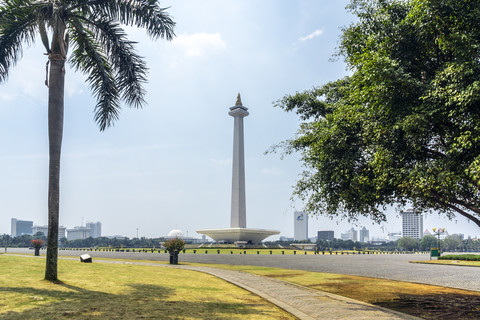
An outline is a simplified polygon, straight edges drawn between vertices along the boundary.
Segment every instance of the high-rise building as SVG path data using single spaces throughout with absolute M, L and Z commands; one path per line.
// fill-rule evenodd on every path
M 67 240 L 72 241 L 70 240 L 86 239 L 90 237 L 91 237 L 91 228 L 81 227 L 78 226 L 71 229 L 67 229 Z
M 412 209 L 408 209 L 408 210 L 400 212 L 402 219 L 402 237 L 410 237 L 416 239 L 421 239 L 423 236 L 423 217 L 421 213 L 416 212 Z
M 342 233 L 341 235 L 341 239 L 345 241 L 350 240 L 354 241 L 358 241 L 358 234 L 357 229 L 356 231 L 353 227 L 345 233 Z
M 34 225 L 33 227 L 32 225 L 32 234 L 34 235 L 39 232 L 43 233 L 45 237 L 48 233 L 48 227 L 47 225 L 41 226 Z
M 32 235 L 32 231 L 33 221 L 28 221 L 18 220 L 12 217 L 11 222 L 11 236 L 13 237 L 20 236 L 24 234 Z
M 317 234 L 317 239 L 320 240 L 325 240 L 330 241 L 334 239 L 334 231 L 330 230 L 326 230 L 322 231 L 318 231 Z
M 34 225 L 32 228 L 32 233 L 33 235 L 37 233 L 37 232 L 41 232 L 46 236 L 48 237 L 48 227 L 47 225 L 41 226 Z M 61 238 L 66 238 L 66 228 L 62 226 L 59 226 L 58 231 L 58 240 L 63 239 Z
M 58 233 L 58 240 L 65 238 L 66 238 L 66 227 L 63 226 L 59 226 Z
M 86 225 L 86 227 L 91 229 L 90 236 L 93 238 L 97 238 L 102 236 L 101 233 L 101 222 L 87 222 Z
M 359 241 L 363 243 L 369 242 L 369 230 L 364 227 L 358 232 L 360 233 L 360 237 Z
M 295 211 L 294 214 L 294 239 L 295 241 L 299 241 L 308 240 L 308 216 L 306 213 L 302 212 Z

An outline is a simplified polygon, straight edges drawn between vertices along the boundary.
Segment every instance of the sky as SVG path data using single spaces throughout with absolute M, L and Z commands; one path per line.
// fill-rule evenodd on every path
M 303 169 L 298 154 L 282 158 L 279 154 L 264 154 L 270 147 L 292 137 L 301 123 L 297 115 L 274 107 L 273 103 L 286 95 L 324 84 L 350 74 L 342 60 L 334 57 L 342 29 L 356 19 L 345 8 L 349 1 L 309 0 L 290 1 L 286 0 L 171 0 L 161 2 L 177 24 L 173 41 L 151 40 L 142 29 L 126 28 L 131 39 L 138 42 L 136 49 L 145 59 L 149 68 L 146 100 L 148 104 L 140 110 L 124 107 L 115 126 L 101 133 L 93 119 L 94 100 L 82 74 L 67 67 L 66 74 L 64 131 L 61 174 L 60 224 L 68 228 L 83 225 L 88 221 L 101 221 L 103 236 L 154 237 L 166 236 L 171 229 L 180 229 L 189 237 L 201 237 L 194 230 L 230 227 L 230 211 L 233 129 L 233 118 L 228 115 L 229 107 L 234 106 L 238 92 L 250 115 L 244 119 L 245 141 L 247 227 L 279 230 L 282 236 L 293 237 L 294 210 L 302 210 L 302 202 L 291 199 L 293 187 Z M 33 221 L 35 225 L 47 225 L 48 146 L 47 131 L 47 89 L 44 84 L 46 57 L 38 40 L 34 46 L 24 48 L 23 56 L 12 70 L 6 83 L 0 85 L 0 234 L 9 234 L 11 218 Z M 387 210 L 388 222 L 380 226 L 361 218 L 357 225 L 320 216 L 309 218 L 309 236 L 314 236 L 318 230 L 334 230 L 336 237 L 352 227 L 370 229 L 370 237 L 384 238 L 387 232 L 397 232 L 402 229 L 398 212 L 392 208 Z M 473 236 L 480 235 L 480 229 L 460 217 L 452 222 L 433 213 L 425 218 L 424 228 L 445 227 L 449 233 L 460 233 Z

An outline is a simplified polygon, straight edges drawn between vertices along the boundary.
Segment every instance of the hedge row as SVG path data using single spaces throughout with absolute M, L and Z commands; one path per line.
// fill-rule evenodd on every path
M 438 259 L 443 260 L 456 260 L 475 261 L 480 261 L 480 255 L 468 254 L 461 254 L 457 255 L 445 255 L 438 258 Z

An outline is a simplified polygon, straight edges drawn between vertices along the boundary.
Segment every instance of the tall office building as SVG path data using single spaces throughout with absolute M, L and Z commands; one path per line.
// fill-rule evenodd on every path
M 43 233 L 45 237 L 46 236 L 48 235 L 48 227 L 47 225 L 41 226 L 35 225 L 33 226 L 32 227 L 32 234 L 34 235 L 39 232 Z
M 11 236 L 13 237 L 20 236 L 24 234 L 32 235 L 32 231 L 33 221 L 28 221 L 18 220 L 12 217 L 11 222 Z
M 72 241 L 72 240 L 85 239 L 91 237 L 91 229 L 86 227 L 80 227 L 78 226 L 71 229 L 67 229 L 67 240 Z
M 369 242 L 369 230 L 364 227 L 358 232 L 360 233 L 360 237 L 359 241 L 363 243 Z
M 423 236 L 423 217 L 421 213 L 417 213 L 412 209 L 408 209 L 408 210 L 400 212 L 402 219 L 402 237 L 410 237 L 416 239 L 421 239 Z
M 345 241 L 350 240 L 354 241 L 358 241 L 358 234 L 357 229 L 356 231 L 353 227 L 345 233 L 342 233 L 341 235 L 341 239 Z
M 332 241 L 334 238 L 334 231 L 330 230 L 326 230 L 324 231 L 318 231 L 317 234 L 317 240 L 323 240 Z
M 93 238 L 97 238 L 102 236 L 101 233 L 101 222 L 87 222 L 86 225 L 87 228 L 90 228 L 90 236 Z
M 48 225 L 40 226 L 34 225 L 32 228 L 32 233 L 33 235 L 37 233 L 37 232 L 41 232 L 45 234 L 44 235 L 48 237 Z M 66 238 L 66 228 L 62 226 L 59 226 L 58 231 L 58 240 L 63 239 L 61 238 Z
M 302 212 L 295 211 L 294 214 L 294 239 L 295 241 L 299 241 L 308 240 L 308 216 L 306 213 Z

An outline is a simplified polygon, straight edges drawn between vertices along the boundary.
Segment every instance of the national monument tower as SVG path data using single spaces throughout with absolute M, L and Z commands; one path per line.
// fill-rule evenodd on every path
M 258 243 L 269 236 L 281 233 L 276 230 L 255 229 L 246 227 L 246 215 L 245 168 L 244 145 L 244 131 L 243 118 L 249 115 L 248 109 L 242 103 L 239 92 L 235 105 L 231 107 L 228 114 L 234 118 L 233 156 L 232 167 L 231 211 L 230 228 L 216 229 L 205 229 L 195 231 L 200 234 L 204 234 L 210 237 L 216 241 L 231 242 L 241 242 Z

